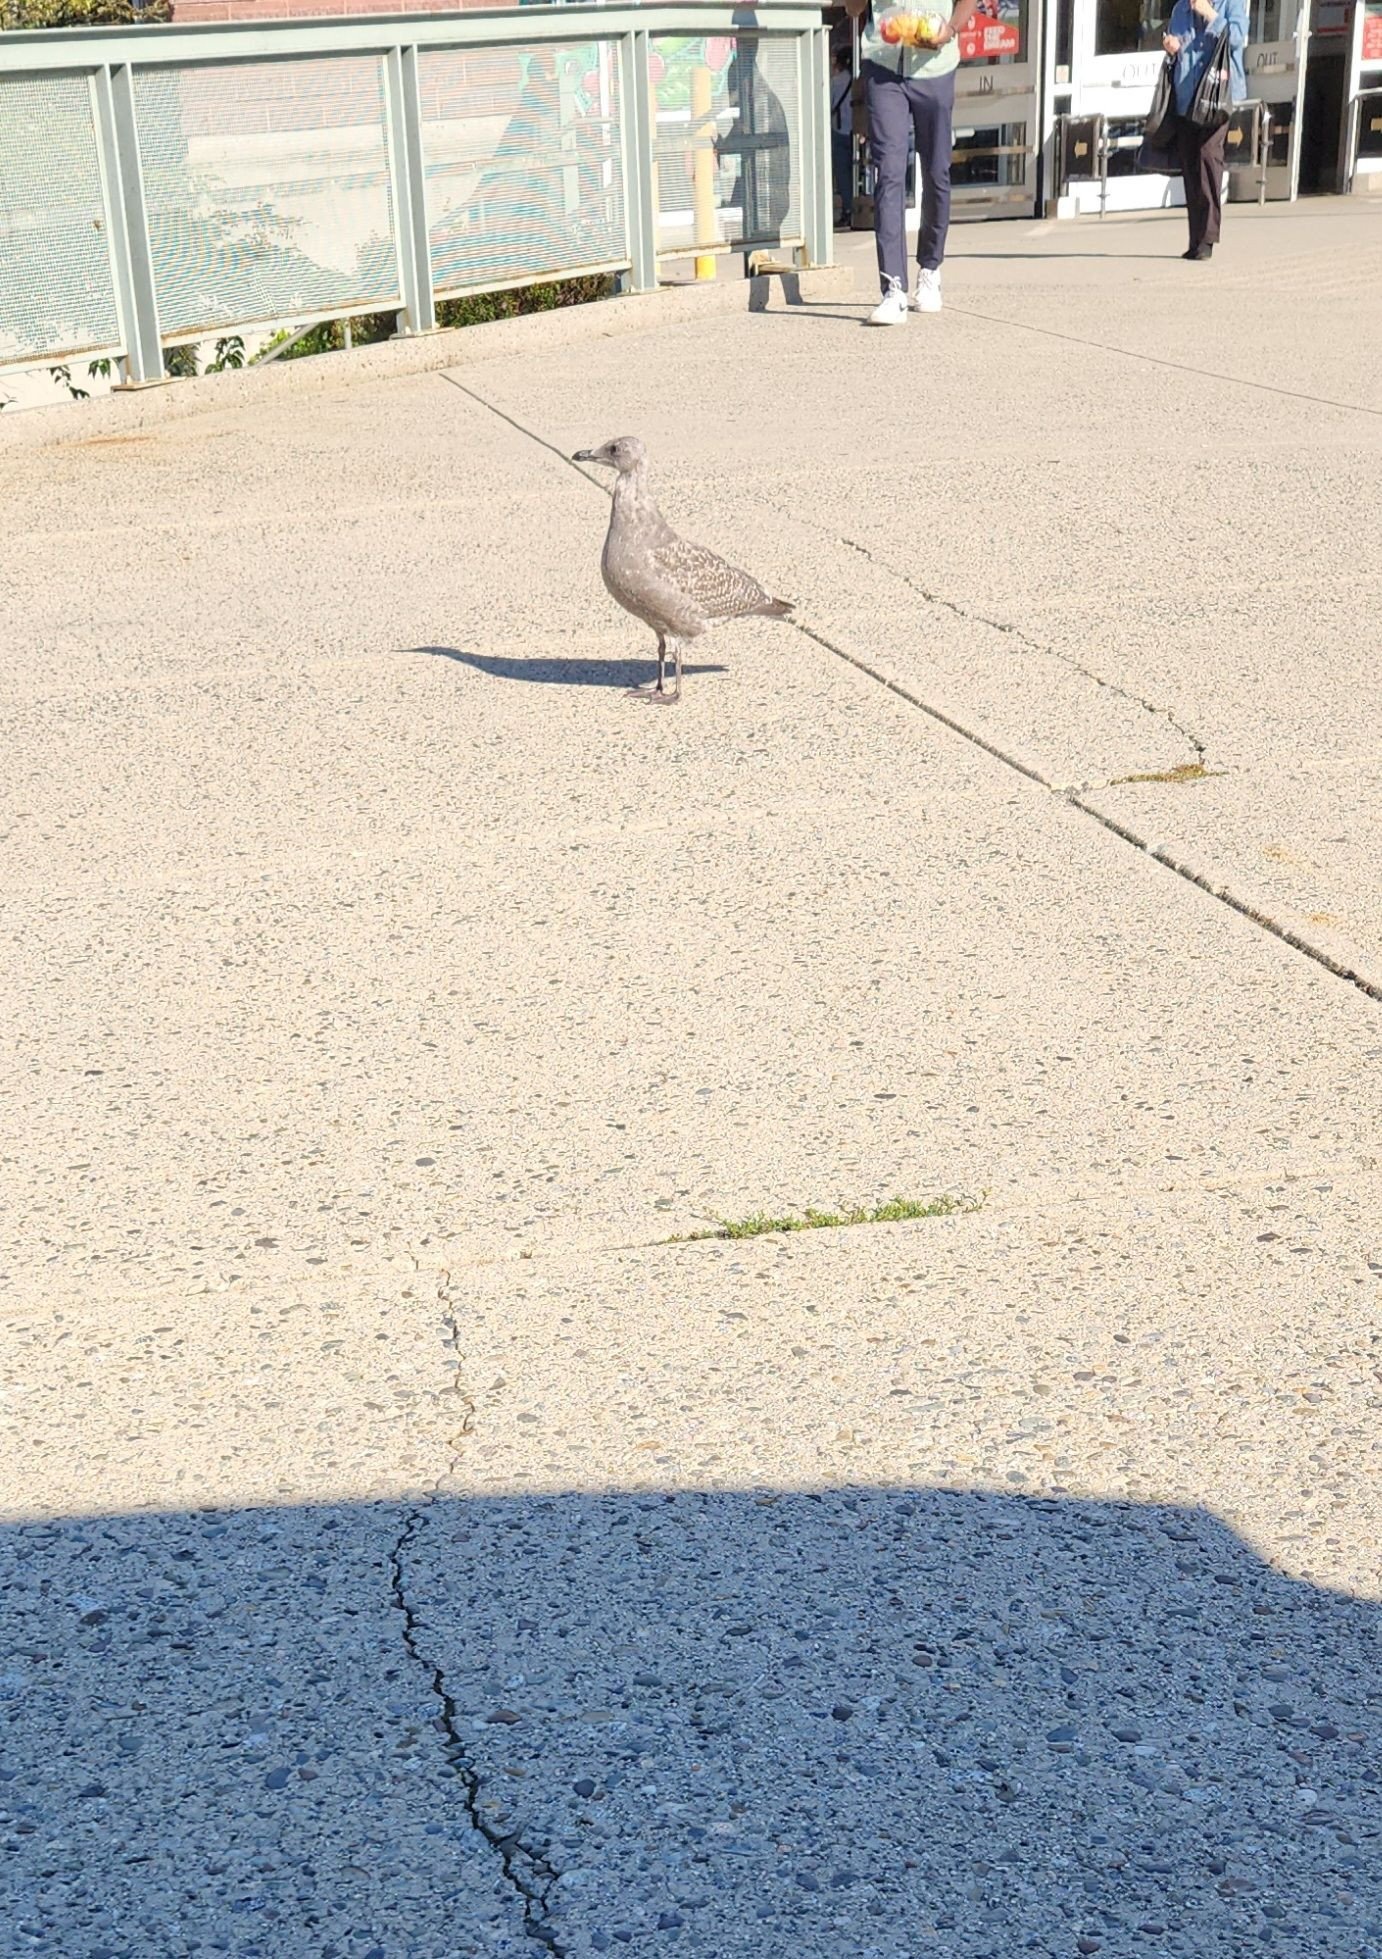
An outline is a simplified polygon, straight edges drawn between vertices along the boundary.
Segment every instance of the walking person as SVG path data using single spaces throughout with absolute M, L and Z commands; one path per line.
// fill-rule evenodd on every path
M 868 17 L 861 37 L 862 72 L 865 78 L 871 160 L 875 171 L 875 230 L 882 300 L 869 319 L 874 326 L 904 326 L 910 308 L 929 314 L 941 310 L 941 271 L 949 222 L 955 74 L 960 56 L 958 37 L 975 10 L 978 0 L 917 0 L 941 23 L 930 45 L 915 46 L 891 38 L 883 30 L 896 8 L 877 14 L 871 0 L 845 0 L 853 18 Z M 914 297 L 908 300 L 905 218 L 905 182 L 910 140 L 913 136 L 923 184 L 922 221 L 918 243 L 919 275 Z
M 1243 52 L 1249 32 L 1245 0 L 1176 0 L 1162 41 L 1165 52 L 1175 60 L 1176 133 L 1189 221 L 1189 247 L 1182 256 L 1189 261 L 1209 261 L 1220 238 L 1227 124 L 1210 132 L 1187 120 L 1197 87 L 1226 33 L 1229 41 L 1231 96 L 1235 105 L 1247 97 Z
M 849 47 L 836 47 L 833 52 L 830 91 L 833 192 L 840 203 L 839 225 L 843 230 L 851 227 L 853 176 L 853 107 L 852 98 L 853 76 Z

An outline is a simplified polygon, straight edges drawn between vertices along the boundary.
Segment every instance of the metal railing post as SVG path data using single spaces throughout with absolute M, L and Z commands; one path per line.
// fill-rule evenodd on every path
M 800 198 L 802 242 L 797 255 L 806 264 L 814 263 L 815 255 L 817 182 L 814 161 L 815 132 L 814 71 L 810 32 L 799 32 L 793 40 L 799 111 L 795 153 L 789 147 L 789 170 L 795 174 Z
M 831 264 L 833 253 L 833 179 L 829 90 L 829 30 L 823 26 L 805 31 L 801 39 L 803 82 L 802 144 L 806 154 L 803 160 L 803 229 L 809 263 L 822 267 Z
M 403 335 L 424 334 L 437 328 L 430 257 L 417 47 L 400 45 L 386 51 L 384 72 L 388 138 L 388 162 L 393 204 L 395 242 L 404 307 L 398 318 L 398 332 Z
M 624 166 L 625 216 L 631 265 L 630 286 L 635 291 L 656 291 L 658 280 L 656 195 L 654 173 L 654 106 L 649 71 L 650 37 L 646 30 L 634 30 L 619 37 L 621 131 Z
M 155 283 L 137 135 L 132 68 L 124 64 L 97 69 L 92 78 L 101 166 L 106 186 L 109 221 L 109 245 L 116 299 L 129 382 L 136 386 L 154 385 L 166 379 L 158 319 Z

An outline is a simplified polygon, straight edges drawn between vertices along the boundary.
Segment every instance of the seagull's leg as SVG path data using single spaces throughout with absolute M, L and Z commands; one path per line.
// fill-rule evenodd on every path
M 681 696 L 682 641 L 674 637 L 672 641 L 675 666 L 675 686 L 669 693 L 665 688 L 665 639 L 659 639 L 659 678 L 655 687 L 634 690 L 639 698 L 651 704 L 664 705 L 675 704 Z
M 651 682 L 632 687 L 626 690 L 628 697 L 645 700 L 664 698 L 666 651 L 666 640 L 665 635 L 658 633 L 658 670 L 656 682 Z

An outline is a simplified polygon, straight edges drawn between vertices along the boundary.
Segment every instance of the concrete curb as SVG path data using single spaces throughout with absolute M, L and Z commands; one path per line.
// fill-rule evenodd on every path
M 853 267 L 838 265 L 797 273 L 767 274 L 700 285 L 667 285 L 655 293 L 636 294 L 351 350 L 112 395 L 89 403 L 66 402 L 0 417 L 0 450 L 51 446 L 128 435 L 249 402 L 337 389 L 388 378 L 467 366 L 527 352 L 542 352 L 614 336 L 656 330 L 726 314 L 769 311 L 852 298 L 857 290 Z

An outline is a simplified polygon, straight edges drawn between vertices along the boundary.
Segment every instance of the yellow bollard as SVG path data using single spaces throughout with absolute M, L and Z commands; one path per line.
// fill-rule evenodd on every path
M 713 132 L 711 121 L 713 81 L 710 68 L 699 64 L 691 70 L 690 85 L 691 132 L 693 148 L 693 208 L 696 243 L 707 243 L 715 238 L 715 225 Z M 695 259 L 694 277 L 698 281 L 715 280 L 717 267 L 714 254 L 700 254 Z

